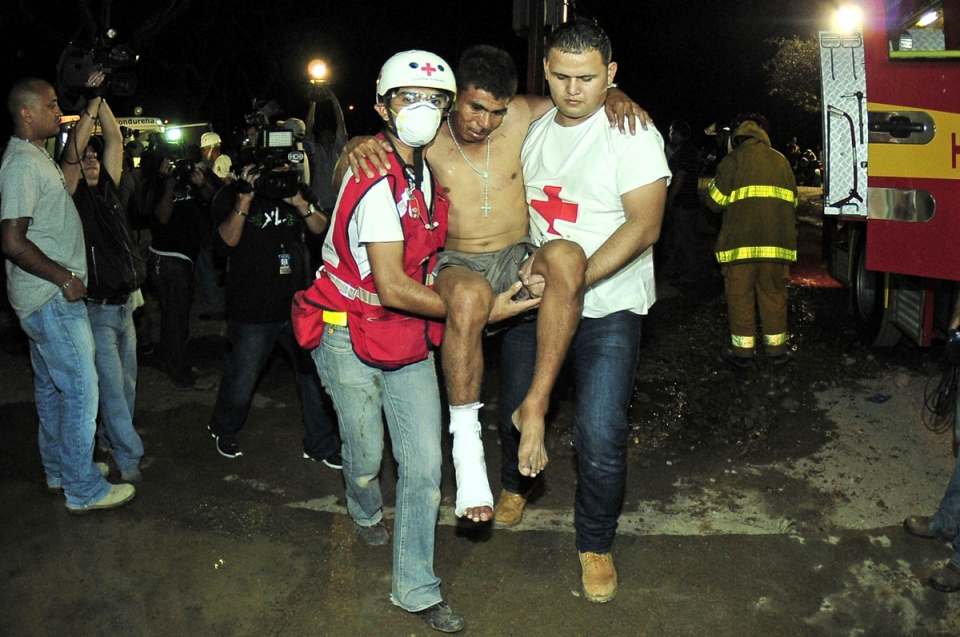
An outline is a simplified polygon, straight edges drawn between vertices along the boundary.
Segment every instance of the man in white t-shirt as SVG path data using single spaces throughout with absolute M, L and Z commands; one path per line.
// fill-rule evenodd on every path
M 545 72 L 556 107 L 530 127 L 521 155 L 533 240 L 537 246 L 559 238 L 579 244 L 587 259 L 583 315 L 570 346 L 576 378 L 575 441 L 579 463 L 579 476 L 575 504 L 578 547 L 585 595 L 592 602 L 607 602 L 616 595 L 618 580 L 610 553 L 625 489 L 626 445 L 629 429 L 627 410 L 633 389 L 639 349 L 641 320 L 655 300 L 652 246 L 658 239 L 670 172 L 663 153 L 663 139 L 652 127 L 631 137 L 610 128 L 602 108 L 616 71 L 608 38 L 594 21 L 578 19 L 558 27 L 546 40 Z M 536 324 L 524 323 L 506 332 L 503 348 L 501 414 L 510 414 L 523 400 L 533 375 L 536 350 Z M 511 420 L 500 418 L 504 458 L 501 471 L 503 486 L 507 492 L 526 494 L 534 481 L 520 474 L 517 464 L 518 440 Z M 520 276 L 529 286 L 535 283 L 529 260 Z

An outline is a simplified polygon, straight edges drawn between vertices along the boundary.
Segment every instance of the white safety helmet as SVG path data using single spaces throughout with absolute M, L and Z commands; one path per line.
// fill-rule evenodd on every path
M 212 146 L 221 145 L 221 138 L 217 133 L 213 132 L 207 132 L 202 135 L 200 143 L 201 148 Z
M 380 102 L 392 90 L 403 87 L 416 87 L 433 88 L 449 92 L 453 101 L 456 95 L 456 82 L 451 66 L 438 55 L 423 50 L 411 50 L 396 54 L 387 60 L 382 67 L 377 80 L 377 101 Z

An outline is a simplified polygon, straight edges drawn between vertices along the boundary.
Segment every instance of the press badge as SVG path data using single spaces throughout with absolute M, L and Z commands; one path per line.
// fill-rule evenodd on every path
M 291 257 L 290 253 L 286 251 L 284 246 L 282 245 L 278 256 L 279 260 L 279 274 L 284 275 L 291 273 Z

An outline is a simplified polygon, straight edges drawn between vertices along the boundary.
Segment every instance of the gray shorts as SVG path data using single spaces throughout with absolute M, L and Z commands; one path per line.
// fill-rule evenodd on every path
M 483 253 L 470 253 L 454 251 L 443 251 L 439 253 L 434 271 L 434 278 L 442 270 L 449 267 L 459 267 L 482 274 L 491 285 L 495 294 L 500 294 L 508 289 L 519 280 L 518 273 L 521 263 L 537 249 L 531 242 L 529 236 L 525 236 L 516 243 L 497 252 Z

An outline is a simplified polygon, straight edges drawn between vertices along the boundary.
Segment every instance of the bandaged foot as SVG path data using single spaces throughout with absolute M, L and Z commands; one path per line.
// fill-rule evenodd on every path
M 471 509 L 487 509 L 482 512 L 472 511 L 473 515 L 469 517 L 475 521 L 485 521 L 490 519 L 492 515 L 493 499 L 488 480 L 482 443 L 480 435 L 481 427 L 479 422 L 451 424 L 450 431 L 453 437 L 453 447 L 452 451 L 457 483 L 457 492 L 455 512 L 458 517 L 462 517 Z

